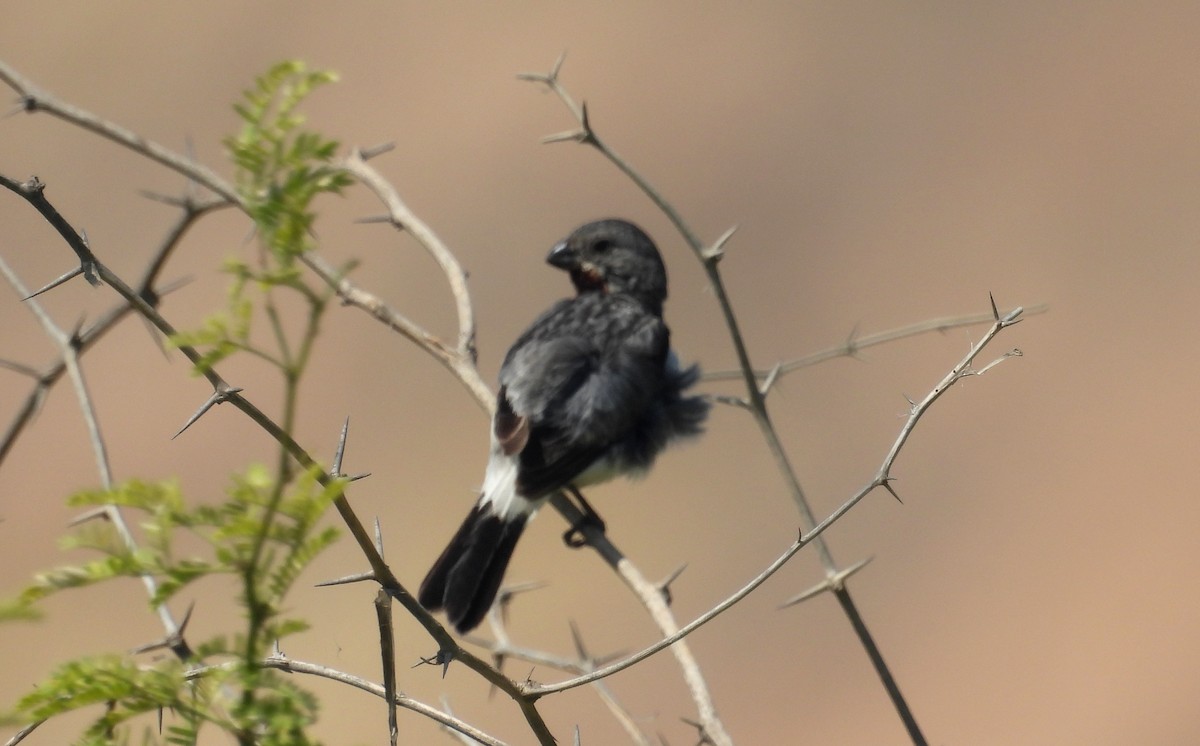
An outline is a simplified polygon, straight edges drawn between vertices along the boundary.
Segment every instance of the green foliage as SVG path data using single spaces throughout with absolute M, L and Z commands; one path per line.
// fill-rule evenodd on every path
M 274 615 L 301 572 L 319 553 L 336 541 L 337 529 L 317 525 L 341 487 L 337 482 L 323 488 L 312 471 L 302 474 L 283 490 L 263 466 L 252 466 L 245 474 L 235 475 L 226 500 L 218 505 L 187 506 L 176 482 L 148 483 L 133 479 L 110 490 L 81 491 L 69 500 L 73 507 L 116 506 L 141 513 L 144 545 L 130 551 L 108 521 L 85 524 L 63 542 L 65 548 L 98 550 L 103 556 L 87 562 L 39 573 L 20 599 L 26 606 L 60 590 L 92 585 L 118 577 L 153 577 L 159 590 L 150 600 L 151 607 L 163 604 L 192 582 L 214 575 L 235 576 L 248 585 L 240 596 L 244 606 L 254 597 L 270 613 L 262 621 L 265 633 L 273 640 L 297 631 L 296 623 Z M 183 530 L 196 537 L 211 549 L 211 557 L 176 557 L 175 547 Z
M 39 619 L 41 616 L 39 612 L 28 604 L 20 600 L 0 599 L 0 623 L 4 622 L 21 621 L 31 621 Z
M 16 601 L 0 603 L 0 622 L 34 617 L 37 602 L 53 594 L 122 578 L 153 579 L 150 607 L 166 604 L 194 583 L 216 578 L 235 588 L 243 619 L 207 640 L 174 639 L 155 660 L 115 655 L 85 657 L 62 664 L 17 705 L 22 718 L 46 718 L 82 708 L 94 708 L 98 714 L 77 743 L 109 744 L 130 742 L 137 715 L 168 711 L 172 714 L 142 734 L 143 743 L 196 744 L 202 727 L 230 734 L 222 740 L 263 745 L 311 744 L 306 732 L 317 716 L 317 701 L 288 677 L 261 666 L 276 641 L 307 628 L 305 620 L 283 616 L 288 594 L 313 559 L 336 540 L 337 530 L 320 524 L 343 485 L 338 480 L 324 487 L 318 470 L 299 470 L 281 444 L 274 467 L 252 466 L 232 476 L 223 501 L 196 505 L 173 480 L 154 482 L 132 479 L 110 489 L 83 491 L 69 498 L 72 506 L 88 511 L 120 510 L 126 518 L 137 517 L 135 544 L 110 521 L 97 519 L 80 524 L 62 543 L 65 550 L 90 553 L 85 561 L 39 573 Z M 296 258 L 310 246 L 316 197 L 339 193 L 350 180 L 333 162 L 337 142 L 303 129 L 299 106 L 314 89 L 335 79 L 331 73 L 309 71 L 299 62 L 284 62 L 265 73 L 235 108 L 242 122 L 240 133 L 224 141 L 236 169 L 236 185 L 261 246 L 256 263 L 232 258 L 222 268 L 231 278 L 224 306 L 194 330 L 179 332 L 172 342 L 202 350 L 201 373 L 234 354 L 250 354 L 280 372 L 283 406 L 275 421 L 289 434 L 294 431 L 300 382 L 307 367 L 332 290 L 308 285 Z M 303 322 L 285 324 L 279 298 L 298 300 Z M 253 321 L 265 316 L 271 332 L 266 345 L 251 336 Z
M 62 665 L 18 702 L 18 707 L 27 717 L 46 719 L 89 706 L 102 705 L 102 713 L 88 725 L 78 743 L 104 745 L 128 742 L 130 720 L 142 714 L 163 715 L 164 739 L 148 730 L 142 742 L 194 745 L 206 725 L 230 733 L 252 733 L 254 744 L 277 746 L 315 744 L 305 733 L 317 718 L 318 700 L 275 671 L 224 666 L 189 671 L 181 661 L 167 658 L 142 666 L 120 656 L 108 655 L 81 658 Z M 250 687 L 261 693 L 249 708 L 233 699 L 233 695 Z
M 186 714 L 193 713 L 191 687 L 184 682 L 184 667 L 178 660 L 164 660 L 152 666 L 139 666 L 121 656 L 97 656 L 71 661 L 61 666 L 19 702 L 18 707 L 36 719 L 43 719 L 91 705 L 106 705 L 103 714 L 92 723 L 85 733 L 85 741 L 104 742 L 111 739 L 115 728 L 135 715 L 170 708 Z
M 180 332 L 171 340 L 177 345 L 189 345 L 205 351 L 196 367 L 202 373 L 237 351 L 248 351 L 286 370 L 294 361 L 288 357 L 290 347 L 277 316 L 271 316 L 281 348 L 275 355 L 254 347 L 250 338 L 253 304 L 246 294 L 254 287 L 268 295 L 268 315 L 273 309 L 269 294 L 276 287 L 296 291 L 311 307 L 310 326 L 314 328 L 328 294 L 328 289 L 314 290 L 305 283 L 295 260 L 309 248 L 314 221 L 313 200 L 324 194 L 338 194 L 352 182 L 348 174 L 332 163 L 339 143 L 320 134 L 302 129 L 305 120 L 298 108 L 315 89 L 337 79 L 332 72 L 308 70 L 300 61 L 285 61 L 274 66 L 243 94 L 243 101 L 233 107 L 243 122 L 239 134 L 226 138 L 225 145 L 236 168 L 235 181 L 246 213 L 251 219 L 263 250 L 257 263 L 230 258 L 223 269 L 232 276 L 226 309 L 207 318 L 199 330 Z
M 244 296 L 246 274 L 242 263 L 229 260 L 224 268 L 236 278 L 229 290 L 226 309 L 211 315 L 205 319 L 200 328 L 192 331 L 181 331 L 172 336 L 171 341 L 176 346 L 189 345 L 203 352 L 201 359 L 194 367 L 197 373 L 206 371 L 236 352 L 251 348 L 250 337 L 253 303 Z
M 307 70 L 303 62 L 287 61 L 278 64 L 257 80 L 254 88 L 244 92 L 244 101 L 234 106 L 243 123 L 240 134 L 226 139 L 226 145 L 238 170 L 236 183 L 262 236 L 282 267 L 290 267 L 291 260 L 306 247 L 313 220 L 309 204 L 321 193 L 338 193 L 350 183 L 349 176 L 330 164 L 339 144 L 316 133 L 301 130 L 305 118 L 298 113 L 299 104 L 317 87 L 336 80 L 336 76 L 328 72 Z
M 116 506 L 140 516 L 144 544 L 131 551 L 108 521 L 85 523 L 63 542 L 66 548 L 95 550 L 103 556 L 80 564 L 40 573 L 12 607 L 29 613 L 33 603 L 55 592 L 101 583 L 115 578 L 151 576 L 158 586 L 150 605 L 163 604 L 193 582 L 214 576 L 234 577 L 242 583 L 238 599 L 246 612 L 247 630 L 202 641 L 194 646 L 195 661 L 235 659 L 241 663 L 206 669 L 203 675 L 189 681 L 182 663 L 172 659 L 145 666 L 121 656 L 88 657 L 65 663 L 17 705 L 26 717 L 44 718 L 100 703 L 106 707 L 85 733 L 84 743 L 111 743 L 127 720 L 141 714 L 169 708 L 177 717 L 166 737 L 169 743 L 192 743 L 201 723 L 208 722 L 234 733 L 247 729 L 256 732 L 255 743 L 306 744 L 305 730 L 316 718 L 316 700 L 277 673 L 257 667 L 274 642 L 308 627 L 305 622 L 280 615 L 287 595 L 306 566 L 336 539 L 336 530 L 318 524 L 342 485 L 321 486 L 314 472 L 303 472 L 284 489 L 264 467 L 254 466 L 233 478 L 226 500 L 216 505 L 189 506 L 175 480 L 153 483 L 133 479 L 112 489 L 79 492 L 69 500 L 74 507 Z M 208 557 L 176 556 L 185 531 L 208 547 Z M 230 698 L 228 692 L 254 691 L 255 696 Z M 221 706 L 213 700 L 218 686 L 225 692 Z
M 239 708 L 237 716 L 242 722 L 242 727 L 252 729 L 256 736 L 254 743 L 258 746 L 301 746 L 318 743 L 307 736 L 307 729 L 316 720 L 318 702 L 312 694 L 296 686 L 275 671 L 258 671 L 259 681 L 257 691 L 261 694 L 254 702 L 252 708 Z

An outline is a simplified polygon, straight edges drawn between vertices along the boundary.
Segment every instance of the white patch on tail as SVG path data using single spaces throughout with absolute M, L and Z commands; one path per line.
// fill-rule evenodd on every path
M 520 516 L 531 517 L 541 505 L 516 493 L 516 483 L 519 464 L 519 456 L 515 454 L 511 456 L 505 455 L 493 438 L 491 455 L 487 466 L 479 504 L 489 508 L 489 512 L 503 520 L 511 520 Z

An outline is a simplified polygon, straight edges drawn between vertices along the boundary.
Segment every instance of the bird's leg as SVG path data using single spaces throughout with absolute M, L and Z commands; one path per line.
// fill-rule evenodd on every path
M 564 490 L 575 498 L 583 515 L 580 519 L 563 534 L 563 541 L 570 548 L 580 548 L 588 544 L 584 531 L 585 528 L 592 527 L 604 534 L 607 525 L 578 489 L 571 485 L 567 485 Z

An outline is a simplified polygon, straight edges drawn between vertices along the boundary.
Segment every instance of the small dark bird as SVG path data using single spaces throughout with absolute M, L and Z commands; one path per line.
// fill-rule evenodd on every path
M 577 294 L 554 305 L 534 322 L 509 349 L 500 370 L 498 400 L 491 430 L 491 451 L 479 500 L 421 583 L 418 601 L 431 612 L 444 608 L 451 624 L 462 634 L 479 625 L 493 603 L 516 544 L 528 520 L 556 491 L 594 484 L 616 476 L 644 474 L 670 441 L 700 433 L 710 405 L 701 397 L 683 393 L 698 380 L 698 367 L 681 368 L 669 344 L 670 333 L 661 315 L 668 288 L 665 268 L 653 241 L 638 227 L 624 220 L 610 219 L 585 224 L 551 250 L 547 263 L 568 272 Z

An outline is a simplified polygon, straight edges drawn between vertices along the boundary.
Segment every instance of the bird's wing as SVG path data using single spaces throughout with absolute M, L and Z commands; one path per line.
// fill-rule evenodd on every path
M 600 299 L 587 303 L 562 303 L 536 322 L 511 349 L 501 370 L 501 395 L 492 433 L 503 452 L 519 457 L 516 491 L 525 496 L 538 497 L 569 483 L 622 438 L 637 437 L 636 426 L 654 396 L 660 391 L 670 334 L 661 318 L 628 303 Z

